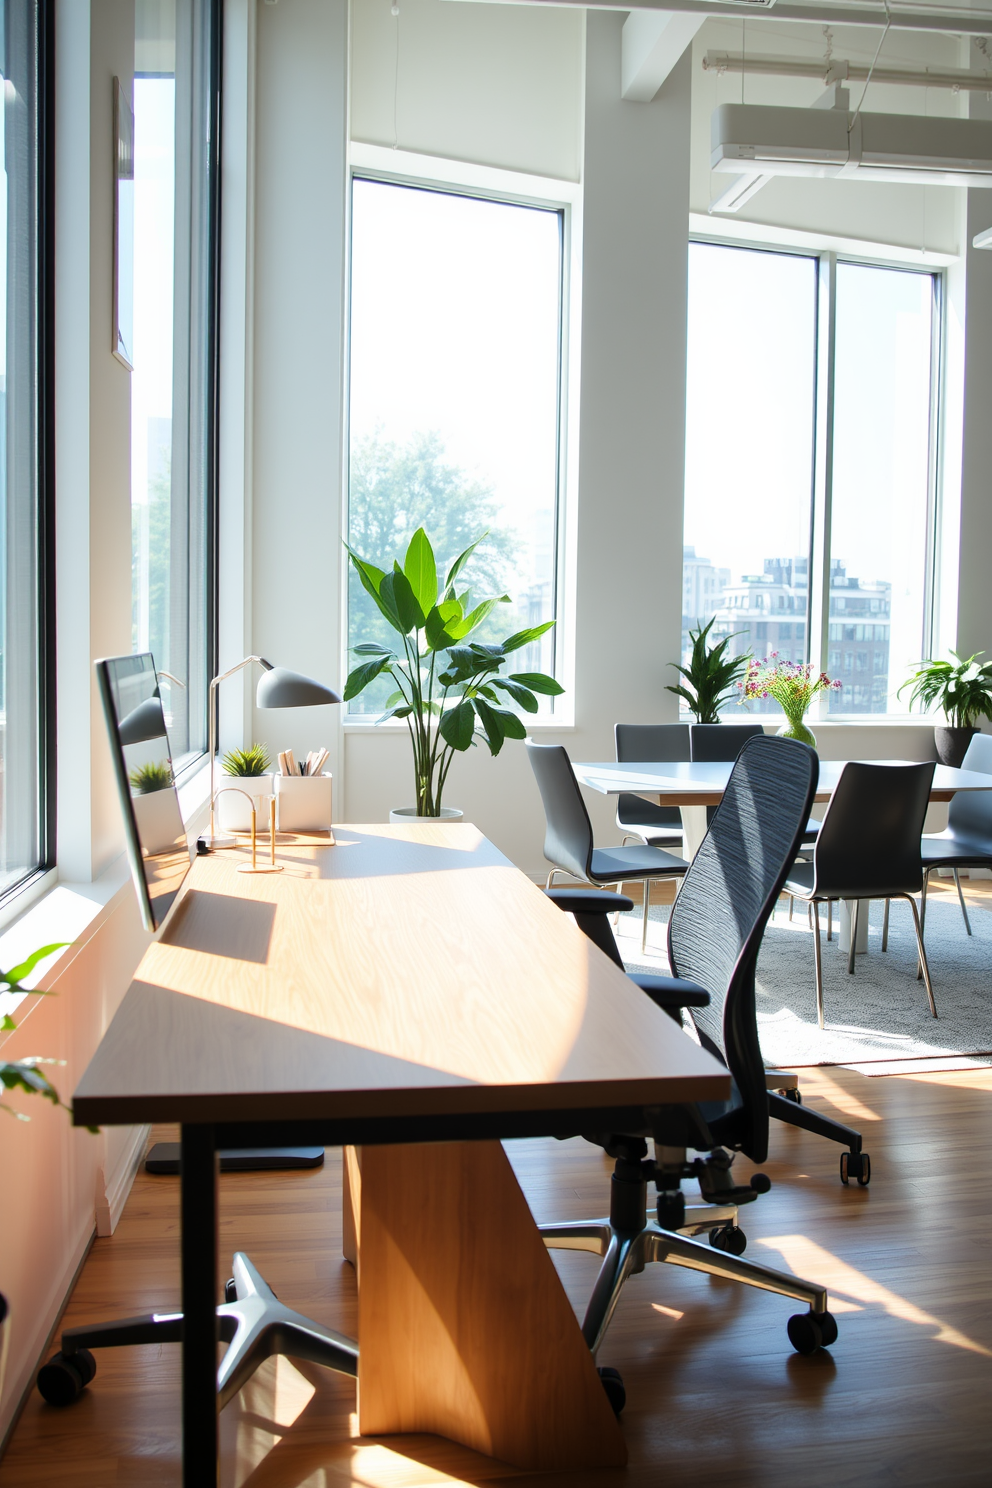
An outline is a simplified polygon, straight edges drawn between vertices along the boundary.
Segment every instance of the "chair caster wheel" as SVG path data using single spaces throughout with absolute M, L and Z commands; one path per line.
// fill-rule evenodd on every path
M 856 1179 L 859 1186 L 868 1186 L 871 1174 L 870 1156 L 866 1153 L 845 1153 L 840 1154 L 840 1175 L 842 1183 L 848 1185 L 851 1178 Z
M 96 1363 L 92 1353 L 87 1349 L 81 1348 L 71 1355 L 59 1352 L 40 1369 L 37 1380 L 39 1392 L 48 1403 L 57 1407 L 66 1406 L 74 1402 L 94 1377 L 96 1372 Z
M 801 1092 L 797 1087 L 792 1089 L 787 1089 L 781 1092 L 788 1101 L 801 1106 L 803 1103 Z
M 230 1278 L 225 1282 L 224 1291 L 224 1296 L 225 1304 L 230 1304 L 234 1303 L 238 1300 L 236 1284 L 234 1278 Z
M 597 1370 L 606 1395 L 615 1415 L 619 1417 L 626 1403 L 626 1391 L 619 1371 L 611 1367 L 602 1367 Z
M 747 1241 L 745 1233 L 736 1225 L 726 1225 L 713 1228 L 709 1233 L 709 1241 L 712 1248 L 736 1256 L 742 1255 L 746 1249 Z
M 796 1351 L 803 1355 L 810 1355 L 820 1348 L 830 1347 L 836 1340 L 838 1335 L 837 1323 L 829 1311 L 819 1314 L 809 1313 L 792 1315 L 787 1326 L 789 1339 Z

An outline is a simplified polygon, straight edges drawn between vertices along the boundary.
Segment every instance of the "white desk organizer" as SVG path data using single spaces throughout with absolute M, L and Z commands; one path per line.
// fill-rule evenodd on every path
M 275 776 L 275 790 L 277 805 L 277 830 L 284 832 L 302 832 L 330 830 L 332 823 L 332 776 L 329 771 L 317 776 Z

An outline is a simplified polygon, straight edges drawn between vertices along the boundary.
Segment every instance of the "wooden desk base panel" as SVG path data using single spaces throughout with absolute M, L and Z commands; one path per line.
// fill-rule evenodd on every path
M 345 1151 L 344 1254 L 360 1268 L 358 1402 L 362 1435 L 433 1432 L 520 1468 L 561 1470 L 625 1465 L 626 1444 L 569 1303 L 502 1146 L 497 1141 L 352 1148 Z

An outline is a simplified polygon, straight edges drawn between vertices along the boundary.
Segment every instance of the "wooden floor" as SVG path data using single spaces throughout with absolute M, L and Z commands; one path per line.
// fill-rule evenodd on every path
M 832 1485 L 986 1484 L 989 1480 L 989 1413 L 992 1400 L 992 1283 L 987 1222 L 992 1203 L 992 1071 L 868 1079 L 848 1071 L 820 1069 L 803 1078 L 810 1105 L 859 1124 L 874 1162 L 870 1189 L 841 1187 L 836 1146 L 784 1127 L 773 1129 L 771 1192 L 742 1214 L 751 1255 L 829 1285 L 841 1333 L 833 1351 L 805 1359 L 791 1352 L 784 1325 L 795 1305 L 773 1296 L 656 1265 L 630 1282 L 599 1360 L 621 1368 L 629 1396 L 623 1424 L 630 1451 L 629 1468 L 568 1476 L 575 1488 L 652 1488 L 656 1485 Z M 223 1484 L 267 1488 L 410 1488 L 514 1478 L 524 1485 L 565 1481 L 519 1474 L 432 1437 L 365 1440 L 355 1437 L 354 1384 L 341 1376 L 271 1360 L 223 1414 Z M 179 1483 L 178 1348 L 107 1350 L 94 1383 L 75 1406 L 60 1412 L 31 1397 L 0 1467 L 2 1488 L 156 1488 Z M 355 1329 L 354 1274 L 340 1256 L 340 1155 L 330 1151 L 322 1172 L 223 1176 L 221 1254 L 246 1249 L 284 1301 L 347 1333 Z M 96 1241 L 66 1314 L 68 1324 L 175 1306 L 178 1298 L 177 1180 L 140 1174 L 114 1237 Z M 577 1141 L 523 1141 L 508 1148 L 537 1219 L 592 1217 L 604 1211 L 610 1165 L 596 1149 Z M 561 1257 L 561 1273 L 574 1306 L 581 1309 L 594 1277 L 594 1257 Z

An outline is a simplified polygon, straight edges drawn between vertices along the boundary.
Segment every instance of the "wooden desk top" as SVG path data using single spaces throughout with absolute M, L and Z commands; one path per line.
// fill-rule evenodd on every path
M 608 762 L 574 763 L 573 769 L 579 783 L 607 796 L 626 792 L 662 799 L 672 804 L 695 805 L 718 805 L 733 767 L 732 762 L 720 762 L 622 763 Z M 992 776 L 936 764 L 931 801 L 948 801 L 957 791 L 992 790 Z M 829 800 L 846 761 L 821 760 L 815 801 L 822 802 Z M 915 762 L 894 759 L 866 761 L 880 765 L 904 765 Z
M 216 1122 L 424 1117 L 656 1104 L 727 1096 L 727 1072 L 646 998 L 533 884 L 469 824 L 335 827 L 336 846 L 278 845 L 282 874 L 239 875 L 244 848 L 198 858 L 160 940 L 150 948 L 73 1098 L 76 1124 L 165 1121 Z

